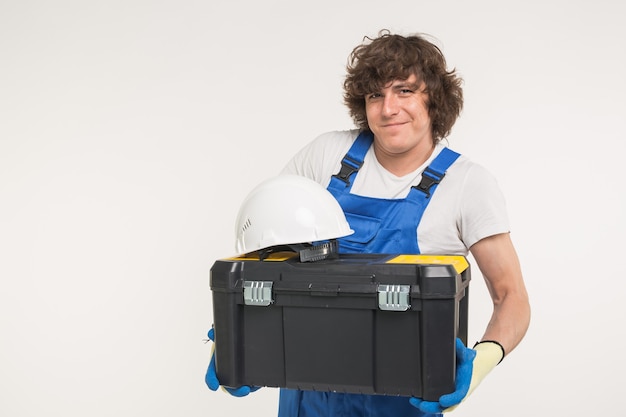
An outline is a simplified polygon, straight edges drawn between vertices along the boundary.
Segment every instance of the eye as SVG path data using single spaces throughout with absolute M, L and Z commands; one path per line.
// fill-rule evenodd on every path
M 376 99 L 382 96 L 381 95 L 380 93 L 370 93 L 370 94 L 366 96 L 366 99 L 371 101 L 372 100 Z

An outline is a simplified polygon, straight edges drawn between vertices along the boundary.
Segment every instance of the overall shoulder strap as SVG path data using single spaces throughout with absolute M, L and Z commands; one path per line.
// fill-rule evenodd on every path
M 352 182 L 358 171 L 362 165 L 366 154 L 370 147 L 373 141 L 373 134 L 368 131 L 362 131 L 355 140 L 349 150 L 343 158 L 341 162 L 341 168 L 339 172 L 331 177 L 331 181 L 329 187 L 340 189 L 351 187 Z
M 447 170 L 456 160 L 461 155 L 456 152 L 446 147 L 445 147 L 429 165 L 422 174 L 422 178 L 419 184 L 412 187 L 412 188 L 425 194 L 427 199 L 429 198 L 445 175 Z

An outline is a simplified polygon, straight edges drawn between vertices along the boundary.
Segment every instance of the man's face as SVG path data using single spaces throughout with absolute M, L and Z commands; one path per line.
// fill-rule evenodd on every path
M 424 91 L 423 84 L 418 84 L 416 75 L 411 75 L 407 80 L 395 80 L 379 91 L 370 93 L 365 97 L 367 118 L 369 126 L 374 134 L 377 153 L 381 152 L 388 157 L 415 155 L 419 160 L 422 152 L 429 155 L 432 150 L 433 144 L 430 119 L 427 106 L 428 95 Z

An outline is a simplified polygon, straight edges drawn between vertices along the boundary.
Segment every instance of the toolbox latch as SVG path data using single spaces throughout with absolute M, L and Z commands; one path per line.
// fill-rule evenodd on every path
M 410 285 L 398 285 L 380 284 L 378 287 L 378 305 L 381 310 L 390 311 L 406 311 L 411 307 L 410 302 Z
M 263 306 L 268 306 L 273 303 L 272 292 L 273 281 L 244 281 L 243 285 L 244 301 L 244 305 Z

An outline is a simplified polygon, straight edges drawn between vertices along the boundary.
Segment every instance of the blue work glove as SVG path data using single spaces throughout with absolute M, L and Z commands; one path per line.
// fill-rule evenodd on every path
M 207 372 L 205 377 L 205 381 L 208 387 L 213 391 L 218 391 L 216 390 L 221 387 L 216 373 L 215 358 L 215 344 L 213 344 L 211 358 Z M 253 387 L 245 385 L 240 387 L 235 388 L 222 386 L 225 391 L 236 397 L 243 397 L 259 389 L 261 387 Z M 208 338 L 214 343 L 214 330 L 215 329 L 211 328 L 208 333 Z
M 413 406 L 426 413 L 439 413 L 448 412 L 454 410 L 462 401 L 468 397 L 490 371 L 501 361 L 504 356 L 504 351 L 500 344 L 496 342 L 486 341 L 478 343 L 473 349 L 467 348 L 460 339 L 456 338 L 456 360 L 457 364 L 456 373 L 456 390 L 452 393 L 442 395 L 438 401 L 425 401 L 421 399 L 412 397 L 408 400 Z

